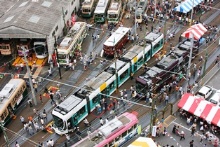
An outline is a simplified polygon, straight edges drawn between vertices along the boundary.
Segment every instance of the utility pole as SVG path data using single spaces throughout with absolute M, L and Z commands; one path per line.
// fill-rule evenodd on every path
M 193 19 L 194 6 L 194 0 L 193 1 L 193 6 L 191 12 L 191 16 L 190 27 L 192 25 Z
M 155 117 L 155 105 L 156 101 L 154 100 L 153 95 L 151 98 L 152 100 L 151 113 L 150 127 L 150 132 L 152 135 L 152 129 L 155 124 L 154 125 L 155 121 L 154 123 Z
M 58 66 L 59 74 L 60 79 L 62 79 L 61 70 L 59 62 L 59 58 L 57 48 L 57 43 L 56 36 L 54 36 L 55 44 L 54 43 L 54 48 L 56 56 L 57 66 Z
M 137 32 L 136 19 L 136 17 L 137 13 L 136 15 L 137 11 L 136 12 L 137 8 L 137 0 L 136 0 L 135 5 L 135 35 L 133 36 L 136 36 Z
M 187 76 L 187 79 L 185 80 L 189 80 L 189 76 L 191 64 L 192 56 L 192 52 L 194 45 L 194 35 L 190 32 L 192 36 L 191 41 L 191 45 L 190 52 L 188 66 L 186 78 Z M 186 89 L 188 87 L 188 83 L 190 82 L 187 81 L 187 84 Z
M 65 37 L 67 33 L 67 29 L 65 21 L 65 14 L 63 6 L 62 9 L 62 13 L 64 25 L 63 33 Z
M 9 142 L 7 134 L 5 131 L 5 129 L 3 125 L 3 123 L 4 122 L 0 121 L 0 126 L 2 131 L 3 131 L 5 142 L 6 140 L 6 146 L 9 147 Z
M 28 63 L 26 55 L 25 48 L 23 47 L 21 47 L 23 51 L 25 62 L 25 63 L 27 70 L 29 81 L 31 89 L 32 97 L 32 98 L 36 107 L 37 103 L 37 100 L 35 94 L 35 92 L 33 87 L 32 78 L 31 80 L 32 77 L 30 69 L 28 65 Z
M 208 57 L 208 53 L 206 48 L 205 60 L 203 68 L 203 73 L 202 78 L 205 76 L 206 68 L 207 61 Z

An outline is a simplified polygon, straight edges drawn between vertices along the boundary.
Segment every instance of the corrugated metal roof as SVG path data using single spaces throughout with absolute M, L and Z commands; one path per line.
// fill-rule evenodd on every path
M 0 23 L 0 36 L 3 38 L 8 36 L 8 34 L 13 33 L 10 35 L 17 36 L 15 35 L 21 36 L 25 34 L 19 34 L 23 29 L 22 33 L 27 32 L 32 33 L 29 35 L 33 35 L 33 36 L 42 34 L 42 36 L 50 35 L 54 28 L 56 23 L 60 20 L 62 13 L 62 7 L 64 8 L 68 6 L 69 2 L 69 0 L 39 0 L 35 2 L 34 2 L 30 0 L 21 0 L 17 1 L 11 0 L 0 0 Z M 17 38 L 19 37 L 14 37 Z

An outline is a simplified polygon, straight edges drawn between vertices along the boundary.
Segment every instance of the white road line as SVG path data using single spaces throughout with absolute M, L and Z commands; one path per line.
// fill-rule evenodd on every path
M 181 127 L 191 132 L 191 129 L 190 128 L 192 127 L 188 128 L 180 124 L 173 121 L 174 122 L 170 122 L 175 124 L 176 124 L 176 125 Z M 198 132 L 200 131 L 196 131 L 194 137 L 196 134 L 199 135 L 201 137 L 203 135 Z

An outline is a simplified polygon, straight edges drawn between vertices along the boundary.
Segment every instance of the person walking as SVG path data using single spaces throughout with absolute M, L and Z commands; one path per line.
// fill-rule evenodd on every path
M 165 97 L 165 105 L 167 105 L 169 100 L 169 96 L 167 94 Z
M 89 127 L 89 122 L 86 118 L 83 120 L 85 127 Z
M 192 127 L 191 132 L 191 136 L 194 136 L 196 130 L 195 127 Z
M 22 124 L 23 123 L 24 125 L 25 121 L 25 120 L 23 116 L 20 116 L 20 120 Z
M 48 68 L 48 76 L 52 76 L 52 72 L 51 68 Z
M 42 127 L 43 130 L 45 123 L 42 117 L 40 120 Z
M 53 147 L 54 147 L 54 141 L 55 140 L 51 139 L 50 139 L 49 143 L 50 141 L 50 146 Z
M 28 101 L 27 101 L 30 107 L 33 107 L 32 101 L 29 97 Z
M 189 145 L 190 143 L 190 147 L 193 147 L 194 141 L 193 139 L 192 141 L 190 141 Z
M 20 146 L 16 140 L 15 147 L 20 147 Z
M 43 104 L 43 98 L 41 93 L 39 97 L 41 103 Z
M 40 128 L 37 122 L 34 122 L 34 127 L 36 131 L 37 132 L 38 132 Z
M 51 104 L 56 104 L 53 97 L 53 93 L 50 93 Z
M 47 121 L 47 114 L 45 108 L 42 113 L 42 118 L 45 120 L 43 121 Z
M 100 121 L 101 126 L 105 125 L 104 124 L 104 121 L 103 120 L 101 116 Z
M 185 135 L 184 131 L 181 131 L 180 136 L 180 142 L 183 138 L 185 141 Z

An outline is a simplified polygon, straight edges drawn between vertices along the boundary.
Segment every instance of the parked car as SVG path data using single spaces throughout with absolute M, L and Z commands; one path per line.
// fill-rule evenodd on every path
M 217 105 L 218 106 L 220 106 L 220 90 L 217 90 L 211 97 L 209 100 L 210 102 Z
M 213 92 L 213 88 L 207 85 L 203 86 L 196 94 L 196 96 L 206 99 L 210 97 Z

